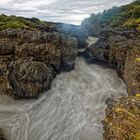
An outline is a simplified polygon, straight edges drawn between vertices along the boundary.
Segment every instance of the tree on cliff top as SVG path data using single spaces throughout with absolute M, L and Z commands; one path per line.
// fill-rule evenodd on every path
M 98 29 L 105 27 L 133 27 L 140 31 L 140 0 L 138 0 L 126 5 L 119 7 L 114 7 L 108 10 L 105 10 L 101 13 L 95 14 L 91 14 L 90 18 L 85 19 L 82 23 L 82 24 L 85 28 L 86 25 L 88 25 L 88 30 L 90 33 L 92 29 L 92 32 L 98 32 Z

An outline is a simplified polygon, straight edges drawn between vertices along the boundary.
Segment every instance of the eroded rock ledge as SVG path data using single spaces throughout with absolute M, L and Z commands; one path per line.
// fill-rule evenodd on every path
M 41 31 L 33 29 L 9 29 L 1 31 L 0 32 L 0 88 L 0 93 L 10 95 L 17 97 L 24 98 L 33 98 L 38 96 L 42 92 L 49 89 L 51 85 L 52 80 L 54 79 L 55 75 L 63 71 L 68 71 L 74 68 L 75 63 L 75 59 L 77 55 L 78 49 L 78 42 L 76 38 L 72 37 L 65 36 L 64 34 L 57 32 L 49 32 Z

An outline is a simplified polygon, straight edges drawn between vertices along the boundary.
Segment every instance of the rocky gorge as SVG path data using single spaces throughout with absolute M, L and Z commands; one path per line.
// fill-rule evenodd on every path
M 77 56 L 84 57 L 89 66 L 94 63 L 104 66 L 115 69 L 119 76 L 124 82 L 127 88 L 128 96 L 118 99 L 107 98 L 106 103 L 108 106 L 106 110 L 106 117 L 102 123 L 104 126 L 104 140 L 140 140 L 140 33 L 136 28 L 120 27 L 110 27 L 101 25 L 94 21 L 88 19 L 80 26 L 71 25 L 59 23 L 48 23 L 49 26 L 37 26 L 34 28 L 21 27 L 23 28 L 5 29 L 0 31 L 0 93 L 4 95 L 8 95 L 18 99 L 26 99 L 37 98 L 46 91 L 51 90 L 51 85 L 56 76 L 62 72 L 70 71 L 74 69 Z M 87 38 L 92 35 L 94 37 L 98 37 L 97 43 L 92 43 L 88 46 L 86 42 Z M 89 72 L 92 77 L 91 69 L 86 69 L 86 72 L 83 71 L 78 73 L 82 78 L 81 74 Z M 92 84 L 85 78 L 78 80 L 89 82 L 89 87 L 95 86 L 92 82 Z M 0 130 L 0 140 L 5 140 L 2 130 Z M 77 74 L 72 74 L 73 78 Z M 82 63 L 83 68 L 86 65 Z M 69 76 L 67 80 L 71 80 Z M 76 89 L 76 93 L 80 93 Z M 97 67 L 94 67 L 96 72 Z M 79 106 L 75 103 L 78 109 Z M 95 82 L 97 77 L 100 78 L 95 76 Z M 117 90 L 119 91 L 120 86 Z
M 36 98 L 44 91 L 50 89 L 52 82 L 56 75 L 63 71 L 69 71 L 73 69 L 75 65 L 75 60 L 78 54 L 78 39 L 70 36 L 67 36 L 61 33 L 57 32 L 48 33 L 43 31 L 22 29 L 9 29 L 0 32 L 1 54 L 1 93 L 12 96 L 19 99 L 24 98 Z M 139 139 L 139 128 L 140 124 L 139 115 L 139 105 L 140 101 L 139 92 L 140 88 L 139 83 L 139 71 L 140 65 L 139 61 L 140 53 L 139 47 L 140 43 L 139 33 L 134 30 L 120 29 L 107 29 L 109 30 L 104 30 L 100 33 L 99 38 L 96 43 L 86 48 L 85 47 L 85 51 L 79 53 L 80 56 L 84 57 L 87 63 L 100 63 L 110 67 L 115 68 L 118 74 L 125 82 L 127 86 L 129 96 L 118 100 L 107 100 L 108 107 L 106 111 L 106 118 L 103 122 L 105 131 L 104 135 L 104 139 L 109 140 L 114 139 L 118 140 L 129 139 Z M 2 133 L 1 132 L 1 137 L 4 137 Z

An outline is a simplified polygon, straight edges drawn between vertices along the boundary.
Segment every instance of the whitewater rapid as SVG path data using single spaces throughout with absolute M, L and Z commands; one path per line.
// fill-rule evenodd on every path
M 101 121 L 105 118 L 105 114 L 106 102 L 108 98 L 116 99 L 127 95 L 126 87 L 122 80 L 118 76 L 114 70 L 108 68 L 104 68 L 100 66 L 94 64 L 90 65 L 86 64 L 82 58 L 77 58 L 75 70 L 66 73 L 62 73 L 56 77 L 56 78 L 53 82 L 51 90 L 47 92 L 42 94 L 39 99 L 27 100 L 15 100 L 10 97 L 4 96 L 0 96 L 0 128 L 2 128 L 8 140 L 103 140 L 103 127 Z

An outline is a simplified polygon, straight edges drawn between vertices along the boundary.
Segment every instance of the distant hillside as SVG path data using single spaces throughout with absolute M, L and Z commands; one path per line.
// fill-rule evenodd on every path
M 95 35 L 101 28 L 108 27 L 133 27 L 140 31 L 140 0 L 136 0 L 138 1 L 135 1 L 130 4 L 119 7 L 114 7 L 108 10 L 106 10 L 102 13 L 95 14 L 91 14 L 91 16 L 90 17 L 85 19 L 82 23 L 82 25 L 88 32 L 88 33 L 92 35 L 94 31 Z

